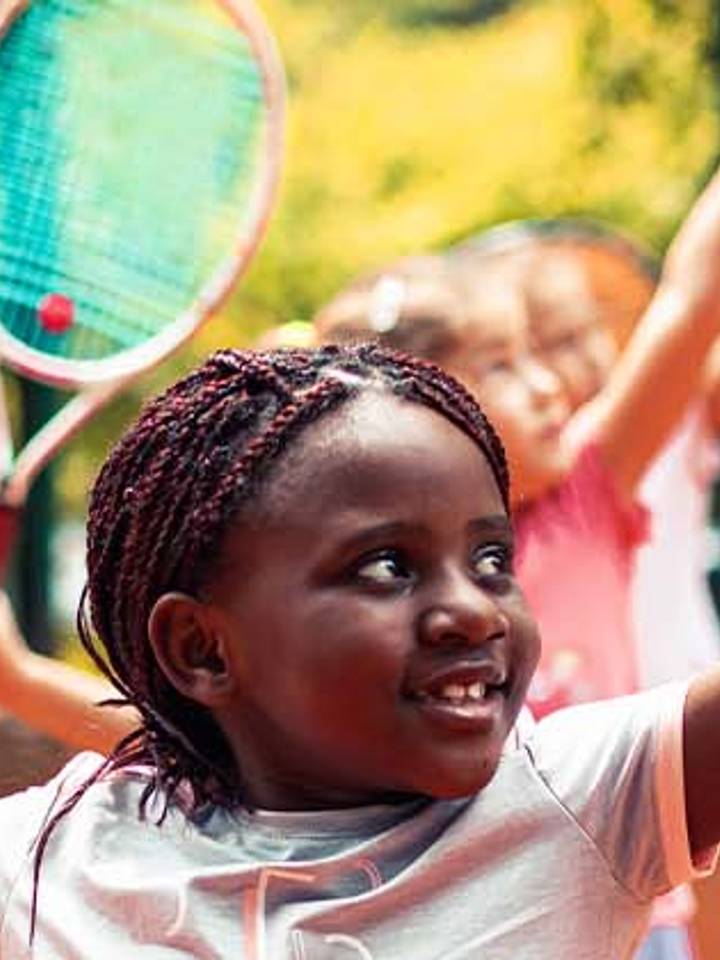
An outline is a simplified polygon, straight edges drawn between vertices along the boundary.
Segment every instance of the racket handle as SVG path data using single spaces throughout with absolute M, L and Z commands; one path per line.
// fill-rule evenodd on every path
M 7 574 L 7 569 L 20 522 L 22 511 L 21 507 L 12 506 L 0 502 L 0 588 L 4 584 Z

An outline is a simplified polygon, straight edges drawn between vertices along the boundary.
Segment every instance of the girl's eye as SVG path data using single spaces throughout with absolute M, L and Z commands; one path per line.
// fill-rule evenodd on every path
M 511 372 L 513 364 L 509 359 L 499 358 L 490 363 L 484 368 L 483 372 L 485 375 L 498 374 L 504 374 Z
M 393 584 L 400 580 L 406 581 L 410 576 L 409 570 L 401 557 L 393 553 L 387 553 L 369 558 L 359 564 L 356 570 L 356 577 L 363 581 L 379 584 Z
M 548 342 L 544 346 L 544 353 L 554 354 L 570 350 L 572 351 L 578 349 L 578 336 L 574 333 L 569 333 L 558 338 Z
M 472 562 L 473 569 L 479 577 L 493 577 L 510 573 L 512 568 L 512 561 L 511 550 L 505 545 L 496 544 L 480 548 L 473 553 Z

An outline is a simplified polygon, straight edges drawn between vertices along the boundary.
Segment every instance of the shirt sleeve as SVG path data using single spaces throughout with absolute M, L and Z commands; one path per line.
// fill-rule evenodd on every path
M 47 784 L 29 789 L 0 799 L 0 939 L 9 901 L 14 887 L 33 855 L 37 838 L 61 796 L 65 797 L 97 768 L 101 759 L 97 754 L 83 753 L 74 758 Z
M 633 696 L 570 708 L 550 716 L 537 725 L 527 745 L 538 775 L 599 851 L 617 881 L 639 899 L 648 900 L 681 883 L 712 872 L 717 850 L 711 850 L 697 862 L 692 860 L 687 829 L 684 788 L 682 729 L 687 684 L 672 684 Z

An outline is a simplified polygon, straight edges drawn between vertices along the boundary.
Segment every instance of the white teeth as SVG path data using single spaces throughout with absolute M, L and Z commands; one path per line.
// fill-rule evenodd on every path
M 443 686 L 441 693 L 442 697 L 452 701 L 461 701 L 465 699 L 466 693 L 466 687 L 463 685 L 454 683 L 450 683 Z
M 454 703 L 461 703 L 466 700 L 479 701 L 483 699 L 486 692 L 486 688 L 484 684 L 478 681 L 470 684 L 450 683 L 444 685 L 439 692 L 439 697 Z
M 485 685 L 479 682 L 477 682 L 470 685 L 467 689 L 467 695 L 469 699 L 477 701 L 482 700 L 485 694 Z

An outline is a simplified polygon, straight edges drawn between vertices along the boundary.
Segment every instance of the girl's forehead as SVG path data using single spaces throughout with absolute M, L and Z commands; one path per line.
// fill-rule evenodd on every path
M 314 423 L 288 452 L 262 498 L 266 506 L 275 514 L 281 506 L 287 508 L 303 498 L 319 494 L 328 501 L 364 494 L 383 496 L 389 485 L 393 496 L 399 496 L 401 490 L 410 491 L 422 484 L 428 489 L 441 478 L 448 488 L 457 482 L 452 467 L 462 461 L 464 471 L 471 469 L 493 478 L 492 469 L 480 445 L 443 414 L 424 404 L 398 397 L 389 392 L 368 389 Z
M 471 316 L 462 344 L 462 350 L 477 355 L 501 353 L 511 353 L 525 350 L 530 336 L 530 329 L 527 315 L 521 303 L 510 305 L 507 310 L 493 309 L 491 305 L 486 309 Z

